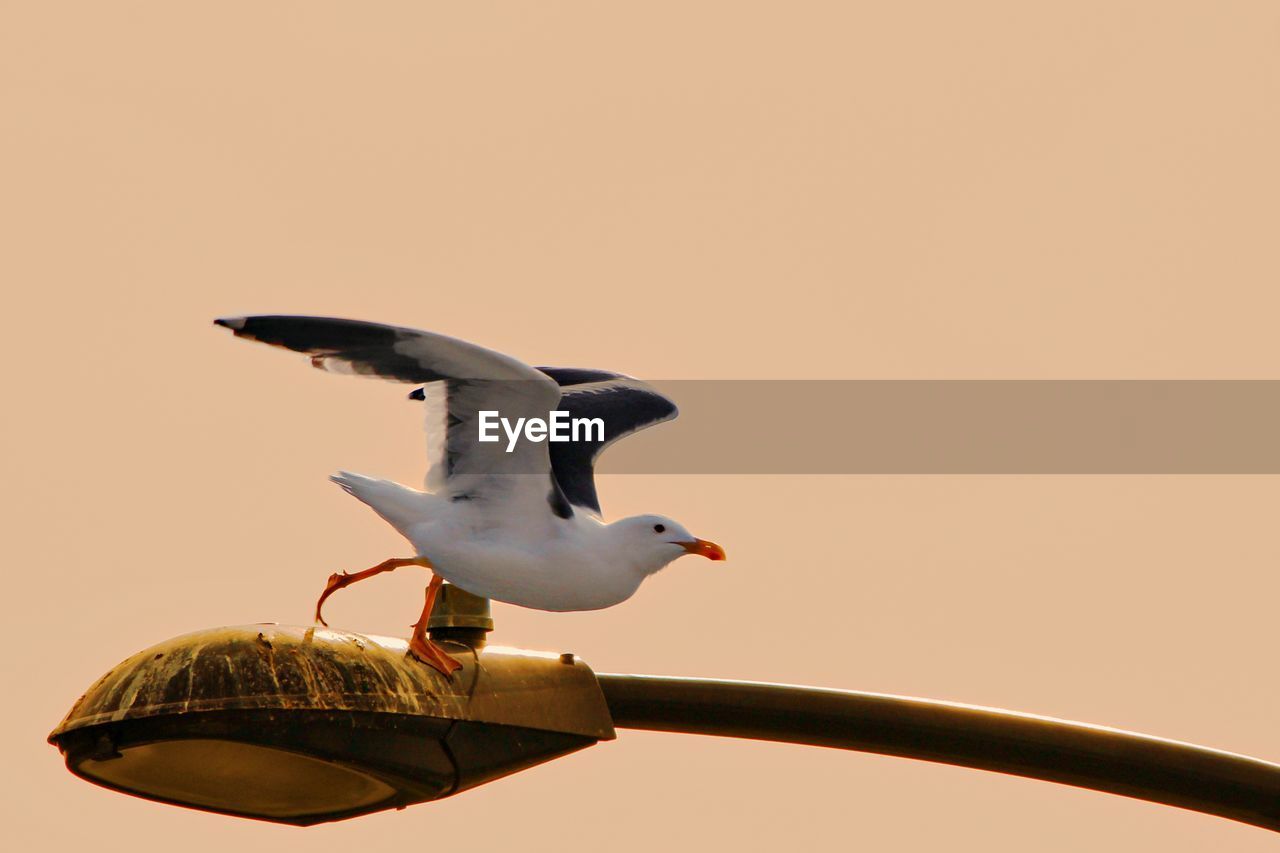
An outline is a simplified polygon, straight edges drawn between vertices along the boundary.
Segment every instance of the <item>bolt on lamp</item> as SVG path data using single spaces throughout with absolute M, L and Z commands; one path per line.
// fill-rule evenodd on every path
M 1240 755 L 1113 729 L 982 707 L 877 694 L 728 681 L 597 674 L 572 654 L 552 654 L 486 646 L 493 625 L 487 601 L 445 584 L 429 622 L 430 636 L 464 664 L 451 680 L 407 657 L 407 642 L 322 628 L 261 625 L 213 629 L 181 636 L 131 656 L 92 685 L 49 737 L 74 774 L 105 787 L 172 804 L 283 823 L 309 825 L 442 798 L 615 737 L 615 727 L 766 739 L 895 755 L 1044 779 L 1187 808 L 1280 831 L 1280 765 Z

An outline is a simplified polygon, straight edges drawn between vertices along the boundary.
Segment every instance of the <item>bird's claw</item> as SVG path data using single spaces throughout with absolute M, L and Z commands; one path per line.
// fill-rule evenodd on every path
M 454 672 L 462 668 L 462 664 L 456 659 L 449 655 L 440 645 L 429 639 L 423 639 L 416 635 L 411 638 L 408 653 L 416 660 L 435 669 L 447 678 L 452 680 Z
M 325 588 L 317 602 L 315 612 L 315 621 L 328 628 L 328 624 L 322 616 L 322 607 L 327 598 L 334 592 L 348 585 L 351 575 L 345 571 L 332 573 L 327 580 Z
M 322 617 L 322 606 L 331 594 L 354 583 L 384 572 L 390 571 L 403 566 L 412 565 L 417 565 L 430 568 L 430 563 L 425 557 L 405 558 L 395 558 L 387 560 L 371 568 L 354 573 L 344 571 L 332 573 L 329 577 L 324 590 L 316 603 L 315 614 L 315 621 L 327 627 L 327 623 Z

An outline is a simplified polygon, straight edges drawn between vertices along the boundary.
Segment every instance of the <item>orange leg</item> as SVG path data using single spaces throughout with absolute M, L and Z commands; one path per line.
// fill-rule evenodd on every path
M 345 571 L 332 574 L 329 578 L 325 589 L 316 604 L 315 620 L 322 625 L 328 626 L 321 614 L 323 604 L 332 593 L 351 584 L 384 572 L 411 565 L 432 569 L 432 565 L 426 557 L 417 557 L 415 558 L 397 558 L 389 559 L 371 568 L 351 574 Z
M 410 654 L 421 662 L 434 668 L 450 679 L 453 672 L 461 668 L 462 664 L 445 652 L 441 646 L 427 637 L 427 624 L 443 579 L 437 575 L 433 575 L 432 579 L 426 589 L 424 609 L 418 621 L 413 626 L 413 632 L 409 646 Z

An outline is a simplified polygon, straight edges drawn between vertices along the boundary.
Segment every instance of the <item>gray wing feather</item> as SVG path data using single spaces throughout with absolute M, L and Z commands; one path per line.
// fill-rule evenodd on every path
M 555 505 L 558 490 L 552 477 L 547 443 L 521 442 L 508 454 L 503 443 L 478 443 L 478 411 L 496 410 L 509 419 L 547 416 L 560 400 L 559 386 L 546 374 L 504 354 L 440 334 L 380 324 L 334 318 L 278 315 L 262 315 L 215 320 L 238 336 L 310 355 L 313 365 L 326 371 L 375 377 L 398 382 L 425 384 L 431 388 L 428 422 L 430 464 L 427 485 L 456 499 L 493 500 L 526 492 L 531 483 Z M 548 480 L 553 494 L 546 496 Z

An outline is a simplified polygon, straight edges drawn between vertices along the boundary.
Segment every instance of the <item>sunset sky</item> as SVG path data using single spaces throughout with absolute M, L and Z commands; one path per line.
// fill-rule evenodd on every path
M 44 738 L 90 682 L 135 651 L 191 629 L 264 621 L 305 624 L 328 574 L 408 554 L 398 535 L 325 479 L 339 467 L 419 484 L 425 467 L 419 413 L 400 387 L 321 374 L 299 358 L 234 342 L 210 324 L 215 316 L 272 311 L 346 316 L 442 331 L 542 364 L 609 368 L 652 379 L 1279 378 L 1280 6 L 1272 2 L 545 3 L 69 2 L 6 3 L 0 11 L 0 279 L 5 283 L 6 443 L 4 823 L 16 849 L 153 851 L 461 849 L 586 851 L 852 849 L 917 851 L 1274 850 L 1268 832 L 1191 812 L 978 771 L 814 748 L 638 732 L 452 799 L 304 831 L 205 814 L 109 793 L 72 777 Z M 923 696 L 1063 716 L 1280 760 L 1280 689 L 1275 674 L 1279 478 L 1258 476 L 617 476 L 600 484 L 606 517 L 657 511 L 726 546 L 729 562 L 679 561 L 614 610 L 565 616 L 495 605 L 495 643 L 578 654 L 597 670 L 765 680 Z M 336 627 L 405 637 L 421 603 L 421 575 L 372 580 L 332 600 L 325 613 Z

